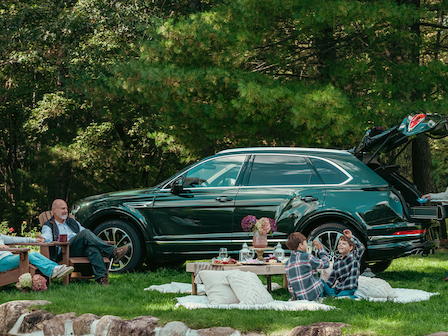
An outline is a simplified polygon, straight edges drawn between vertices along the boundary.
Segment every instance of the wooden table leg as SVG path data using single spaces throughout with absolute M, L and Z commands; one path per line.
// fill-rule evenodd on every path
M 265 275 L 265 276 L 267 280 L 267 289 L 270 293 L 272 290 L 271 279 L 271 275 Z
M 283 288 L 287 288 L 287 279 L 286 274 L 283 274 Z
M 192 289 L 192 295 L 197 295 L 197 285 L 194 281 L 195 278 L 194 273 L 191 273 Z

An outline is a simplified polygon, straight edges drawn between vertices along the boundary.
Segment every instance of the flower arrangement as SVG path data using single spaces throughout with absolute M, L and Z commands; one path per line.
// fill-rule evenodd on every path
M 272 233 L 277 230 L 277 226 L 275 220 L 270 218 L 264 217 L 258 219 L 254 216 L 252 215 L 248 215 L 242 219 L 241 224 L 242 229 L 246 232 L 255 231 L 259 231 L 260 234 L 265 235 L 269 233 L 273 234 Z
M 37 274 L 32 277 L 30 273 L 23 273 L 19 278 L 17 283 L 16 284 L 16 288 L 20 289 L 23 291 L 27 291 L 31 290 L 36 291 L 43 291 L 47 289 L 47 280 L 42 276 L 38 274 Z

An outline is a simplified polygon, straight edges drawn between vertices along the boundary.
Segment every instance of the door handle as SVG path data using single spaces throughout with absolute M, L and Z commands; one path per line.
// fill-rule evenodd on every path
M 219 196 L 221 197 L 217 197 L 216 200 L 220 202 L 225 202 L 232 201 L 232 198 L 225 196 Z
M 317 199 L 319 198 L 312 196 L 303 196 L 305 197 L 301 197 L 301 200 L 305 202 L 310 202 L 319 200 Z

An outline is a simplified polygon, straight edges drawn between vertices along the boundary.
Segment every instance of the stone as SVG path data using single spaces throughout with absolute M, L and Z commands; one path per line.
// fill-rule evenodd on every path
M 45 336 L 50 336 L 65 335 L 67 331 L 71 330 L 72 321 L 75 319 L 76 315 L 73 311 L 72 313 L 68 313 L 57 315 L 52 319 L 47 321 L 43 326 L 43 332 Z
M 162 327 L 159 331 L 158 336 L 185 336 L 185 335 L 189 329 L 184 323 L 177 321 L 167 323 L 163 328 Z
M 434 333 L 426 336 L 448 336 L 448 332 L 438 332 Z
M 142 316 L 129 320 L 117 320 L 112 322 L 109 326 L 107 333 L 107 335 L 114 336 L 118 335 L 123 336 L 151 336 L 155 335 L 155 329 L 158 325 L 159 319 L 155 317 L 149 316 Z
M 293 329 L 286 334 L 286 336 L 342 336 L 341 328 L 345 327 L 349 327 L 349 325 L 344 323 L 336 322 L 322 322 L 320 323 L 315 323 L 310 325 L 302 326 L 298 326 Z
M 232 328 L 228 327 L 212 327 L 214 328 L 201 329 L 197 330 L 197 334 L 200 336 L 238 336 L 242 334 L 238 331 Z
M 116 316 L 109 315 L 105 315 L 97 322 L 95 332 L 95 336 L 101 336 L 108 335 L 107 332 L 109 327 L 112 322 L 121 320 L 121 318 Z
M 15 324 L 19 317 L 24 313 L 28 313 L 28 308 L 33 305 L 42 305 L 51 304 L 51 301 L 39 300 L 19 300 L 15 301 L 12 301 L 4 303 L 0 305 L 0 335 L 8 333 Z
M 42 310 L 38 310 L 32 312 L 24 317 L 22 322 L 18 330 L 19 333 L 30 333 L 43 330 L 43 325 L 45 321 L 53 319 L 55 315 L 47 312 L 48 311 Z
M 73 331 L 75 336 L 79 336 L 91 334 L 91 326 L 93 322 L 99 320 L 100 318 L 99 316 L 92 314 L 87 313 L 89 314 L 84 314 L 76 318 L 73 322 Z

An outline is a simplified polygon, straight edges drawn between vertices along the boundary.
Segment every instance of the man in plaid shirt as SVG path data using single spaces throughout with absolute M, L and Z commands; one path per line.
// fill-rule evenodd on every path
M 299 232 L 295 232 L 290 235 L 285 245 L 291 250 L 291 255 L 285 266 L 285 271 L 288 282 L 288 289 L 294 300 L 314 300 L 322 296 L 327 296 L 334 293 L 327 284 L 316 276 L 314 270 L 328 268 L 329 266 L 329 259 L 320 242 L 316 241 L 313 242 L 315 247 L 318 251 L 319 258 L 307 253 L 307 241 L 305 236 Z
M 327 283 L 335 292 L 337 296 L 348 296 L 355 299 L 354 293 L 358 287 L 358 280 L 360 273 L 360 261 L 365 249 L 364 245 L 355 237 L 349 229 L 343 231 L 344 235 L 339 238 L 338 245 L 338 250 L 341 255 L 341 257 L 334 262 L 333 269 Z

